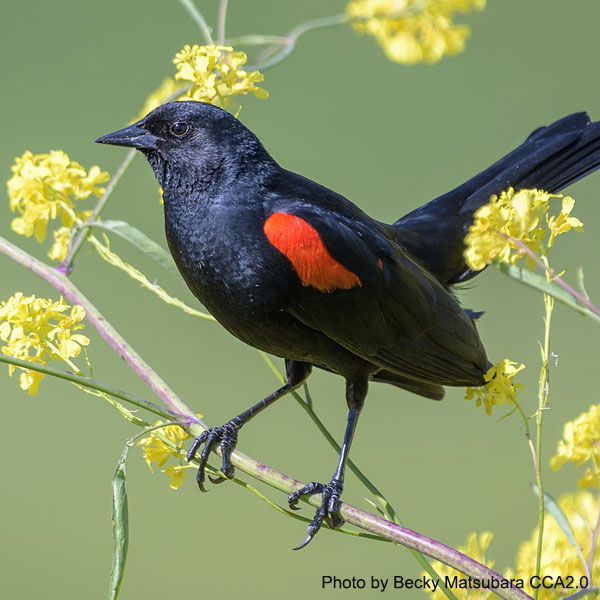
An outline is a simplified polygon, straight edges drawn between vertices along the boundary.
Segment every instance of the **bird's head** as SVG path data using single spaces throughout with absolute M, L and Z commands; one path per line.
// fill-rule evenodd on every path
M 206 188 L 240 176 L 250 163 L 267 164 L 272 160 L 256 136 L 237 119 L 225 110 L 204 102 L 188 101 L 179 101 L 163 104 L 135 123 L 112 133 L 99 137 L 95 142 L 139 149 L 147 158 L 161 186 L 167 192 L 169 187 L 190 184 Z

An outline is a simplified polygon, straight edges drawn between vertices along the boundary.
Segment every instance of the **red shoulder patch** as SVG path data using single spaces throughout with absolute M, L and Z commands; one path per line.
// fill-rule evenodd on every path
M 265 222 L 264 231 L 270 243 L 290 260 L 299 278 L 304 286 L 311 286 L 323 292 L 331 292 L 337 289 L 348 289 L 363 285 L 357 275 L 347 269 L 333 258 L 329 253 L 315 228 L 303 219 L 283 212 L 275 212 Z

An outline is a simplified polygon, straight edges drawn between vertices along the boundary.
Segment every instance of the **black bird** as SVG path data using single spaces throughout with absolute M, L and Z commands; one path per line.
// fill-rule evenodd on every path
M 289 505 L 294 508 L 301 496 L 320 493 L 323 500 L 300 547 L 309 543 L 326 518 L 333 527 L 342 524 L 338 511 L 349 450 L 370 380 L 388 383 L 428 398 L 441 400 L 445 386 L 475 386 L 483 384 L 488 361 L 474 322 L 475 314 L 462 308 L 452 293 L 452 286 L 477 275 L 465 264 L 463 239 L 477 209 L 506 188 L 538 188 L 554 193 L 600 167 L 600 122 L 591 123 L 586 113 L 576 113 L 533 132 L 522 145 L 468 182 L 411 212 L 391 225 L 374 220 L 342 195 L 281 167 L 267 152 L 257 137 L 228 112 L 204 102 L 170 102 L 156 109 L 135 124 L 95 140 L 100 143 L 138 148 L 146 157 L 164 191 L 166 238 L 173 257 L 190 290 L 227 330 L 247 344 L 285 359 L 287 384 L 220 427 L 211 428 L 195 440 L 187 456 L 191 459 L 203 443 L 197 480 L 204 491 L 205 467 L 211 450 L 218 444 L 222 451 L 222 474 L 231 478 L 233 471 L 230 456 L 237 443 L 239 428 L 274 401 L 303 384 L 314 365 L 345 377 L 348 421 L 338 465 L 329 484 L 313 482 L 289 496 Z

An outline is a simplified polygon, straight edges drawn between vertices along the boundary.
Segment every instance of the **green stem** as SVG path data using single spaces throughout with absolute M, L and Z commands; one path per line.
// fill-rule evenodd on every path
M 590 574 L 590 586 L 591 584 L 591 575 L 593 572 L 594 560 L 596 549 L 598 536 L 600 528 L 600 496 L 598 499 L 599 506 L 599 510 L 597 518 L 595 527 L 592 535 L 592 539 L 589 558 L 588 563 L 588 574 Z M 597 465 L 596 468 L 597 471 Z
M 276 38 L 272 46 L 264 51 L 259 57 L 255 66 L 248 67 L 248 70 L 259 69 L 265 69 L 273 66 L 284 60 L 293 50 L 299 38 L 304 34 L 318 29 L 350 23 L 361 22 L 371 20 L 373 16 L 363 16 L 353 17 L 346 13 L 341 13 L 331 16 L 312 20 L 302 23 L 294 28 L 283 38 L 283 42 L 276 36 L 246 36 L 252 39 L 258 40 L 253 43 L 261 44 L 265 42 L 257 41 L 261 38 Z M 380 19 L 396 19 L 413 15 L 420 13 L 425 8 L 425 3 L 420 3 L 392 14 L 376 17 Z M 283 47 L 276 53 L 281 46 Z
M 285 509 L 260 492 L 254 487 L 247 483 L 235 477 L 232 482 L 240 486 L 254 494 L 271 508 L 284 515 L 308 524 L 312 520 L 302 516 L 290 510 Z M 340 533 L 374 540 L 375 541 L 390 543 L 390 540 L 374 535 L 350 530 L 342 528 L 340 529 L 332 530 L 336 533 Z
M 108 394 L 125 402 L 146 410 L 164 418 L 173 419 L 173 414 L 167 412 L 157 405 L 121 390 L 81 375 L 75 374 L 44 365 L 11 357 L 4 354 L 0 353 L 0 362 L 24 369 L 38 372 L 83 386 L 84 387 Z
M 382 493 L 357 466 L 351 459 L 348 459 L 348 467 L 359 480 L 366 488 L 377 500 L 384 510 L 390 520 L 395 523 L 404 526 L 402 522 L 392 505 Z M 298 403 L 309 416 L 323 435 L 327 441 L 339 455 L 341 448 L 317 415 L 307 402 L 302 399 L 296 392 L 292 392 L 294 397 Z M 439 587 L 450 600 L 458 600 L 453 593 L 445 584 L 443 578 L 438 575 L 434 568 L 426 558 L 420 553 L 414 549 L 408 548 L 411 553 L 424 570 L 428 572 L 432 578 L 439 580 Z
M 136 154 L 136 149 L 129 149 L 125 155 L 106 188 L 104 193 L 98 201 L 87 221 L 90 222 L 94 220 L 98 217 L 116 186 L 131 164 Z M 67 275 L 72 272 L 74 259 L 85 241 L 90 230 L 90 228 L 85 222 L 76 234 L 72 242 L 67 256 L 57 269 L 60 272 Z
M 218 15 L 217 38 L 217 45 L 224 45 L 226 26 L 227 10 L 228 4 L 228 0 L 220 0 L 219 7 Z
M 345 13 L 341 13 L 333 16 L 311 20 L 301 24 L 290 31 L 285 37 L 285 43 L 282 48 L 280 43 L 276 43 L 265 51 L 259 58 L 256 66 L 249 66 L 247 70 L 261 69 L 265 69 L 273 66 L 284 60 L 293 51 L 298 40 L 302 35 L 310 31 L 326 27 L 334 26 L 346 23 L 350 21 L 351 17 Z M 273 55 L 280 48 L 279 52 Z
M 187 422 L 192 421 L 199 423 L 202 427 L 206 427 L 200 420 L 195 417 L 193 412 L 175 393 L 168 385 L 127 342 L 102 314 L 65 275 L 48 265 L 38 260 L 0 236 L 0 252 L 31 271 L 46 281 L 56 289 L 73 305 L 80 305 L 86 310 L 86 318 L 110 346 L 168 407 L 175 415 L 183 417 Z
M 246 45 L 285 45 L 287 42 L 287 38 L 283 36 L 256 34 L 249 34 L 227 39 L 226 41 L 226 45 L 236 47 Z
M 129 149 L 125 155 L 106 188 L 105 192 L 100 198 L 86 221 L 73 230 L 73 236 L 67 257 L 57 268 L 58 272 L 68 275 L 72 272 L 74 260 L 88 236 L 95 221 L 99 216 L 117 185 L 132 163 L 136 155 L 136 149 Z M 191 86 L 187 85 L 182 87 L 167 98 L 165 102 L 168 102 L 187 92 Z
M 192 0 L 180 0 L 181 5 L 183 6 L 190 16 L 196 23 L 200 29 L 205 40 L 206 44 L 213 44 L 212 32 L 201 12 L 195 5 Z
M 66 363 L 76 374 L 81 375 L 82 373 L 80 369 L 69 359 L 62 355 L 58 348 L 48 339 L 45 339 L 46 343 L 53 353 Z
M 192 436 L 196 436 L 206 429 L 206 425 L 194 415 L 189 407 L 183 402 L 122 337 L 97 309 L 67 277 L 0 237 L 0 251 L 19 264 L 30 270 L 48 282 L 73 304 L 80 304 L 86 311 L 87 319 L 107 342 L 167 405 L 176 419 L 182 417 L 182 427 Z M 341 503 L 340 510 L 341 517 L 348 523 L 375 535 L 417 551 L 449 566 L 472 578 L 505 581 L 502 576 L 467 556 L 448 546 L 376 515 L 364 511 L 345 503 Z M 297 491 L 306 484 L 259 462 L 237 450 L 232 453 L 231 462 L 240 470 L 287 494 Z M 531 600 L 530 596 L 519 589 L 503 587 L 496 592 L 503 600 Z M 304 500 L 310 505 L 319 508 L 321 499 L 318 494 Z
M 111 265 L 116 267 L 123 271 L 130 277 L 155 294 L 165 303 L 176 307 L 188 314 L 208 320 L 215 321 L 214 317 L 207 313 L 193 309 L 177 298 L 169 295 L 159 284 L 150 282 L 146 276 L 140 271 L 124 261 L 116 254 L 98 240 L 95 236 L 91 235 L 88 240 L 96 250 L 101 258 Z
M 390 520 L 395 523 L 403 526 L 402 522 L 392 505 L 380 491 L 357 466 L 351 459 L 348 459 L 348 466 L 353 473 L 366 488 L 377 500 Z M 307 400 L 303 400 L 297 392 L 292 392 L 293 397 L 301 407 L 308 415 L 330 445 L 339 455 L 341 448 L 313 409 L 308 390 L 306 386 Z M 424 570 L 428 572 L 432 578 L 439 580 L 440 588 L 450 600 L 458 600 L 453 593 L 445 584 L 443 578 L 439 577 L 436 571 L 430 563 L 423 555 L 416 551 L 409 548 L 410 552 Z M 260 352 L 263 359 L 274 374 L 283 383 L 286 379 L 266 353 Z
M 592 313 L 591 316 L 600 321 L 600 308 L 594 305 L 590 300 L 586 293 L 580 293 L 562 279 L 549 265 L 547 261 L 539 258 L 526 244 L 519 240 L 501 233 L 500 235 L 505 238 L 518 247 L 525 254 L 535 262 L 537 266 L 544 270 L 548 282 L 555 283 L 574 298 L 580 305 Z
M 544 528 L 545 512 L 541 464 L 542 452 L 542 428 L 544 411 L 547 407 L 549 395 L 549 372 L 550 350 L 550 336 L 551 322 L 554 305 L 554 300 L 551 296 L 544 294 L 545 315 L 544 320 L 545 327 L 544 334 L 544 339 L 541 349 L 542 366 L 540 372 L 538 394 L 538 409 L 536 415 L 536 481 L 539 492 L 538 507 L 538 534 L 535 575 L 540 576 Z M 545 255 L 542 259 L 548 280 L 550 278 L 551 270 Z M 534 591 L 534 599 L 537 600 L 539 593 L 539 588 Z

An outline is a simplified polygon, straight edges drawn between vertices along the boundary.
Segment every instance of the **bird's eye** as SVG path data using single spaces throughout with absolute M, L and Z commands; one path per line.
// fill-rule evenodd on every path
M 189 127 L 188 123 L 184 122 L 175 122 L 171 127 L 171 132 L 175 135 L 180 137 L 184 135 L 189 131 Z

